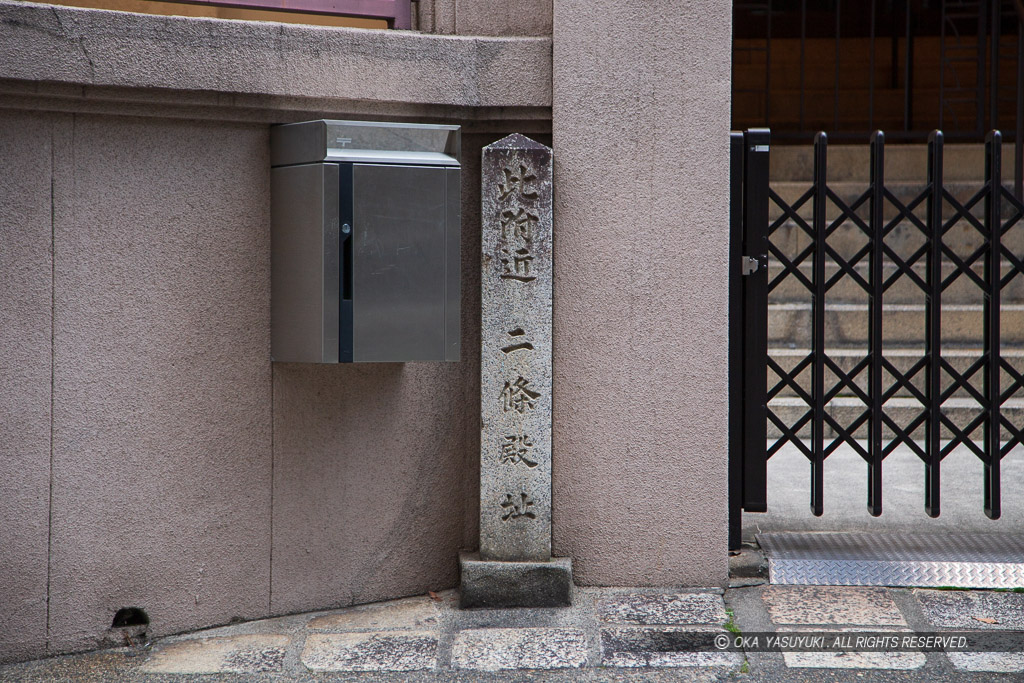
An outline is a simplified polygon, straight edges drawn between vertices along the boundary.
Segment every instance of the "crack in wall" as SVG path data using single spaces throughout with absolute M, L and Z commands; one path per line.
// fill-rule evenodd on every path
M 52 565 L 52 533 L 53 529 L 52 516 L 53 511 L 54 449 L 55 341 L 55 201 L 56 136 L 55 131 L 58 124 L 58 120 L 53 120 L 51 124 L 50 155 L 50 214 L 51 222 L 50 249 L 51 271 L 51 311 L 50 386 L 50 407 L 49 464 L 48 509 L 46 598 L 46 609 L 45 613 L 46 623 L 45 651 L 49 653 L 51 649 L 50 604 Z

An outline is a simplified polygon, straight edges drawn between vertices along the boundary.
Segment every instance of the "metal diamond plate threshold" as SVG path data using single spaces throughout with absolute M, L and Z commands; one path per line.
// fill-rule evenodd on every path
M 869 533 L 794 532 L 757 534 L 756 538 L 768 559 L 770 584 L 919 587 L 1010 588 L 1024 587 L 1024 534 L 892 533 Z

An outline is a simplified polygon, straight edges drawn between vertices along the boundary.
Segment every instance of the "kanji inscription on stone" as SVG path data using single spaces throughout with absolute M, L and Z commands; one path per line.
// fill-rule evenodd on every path
M 533 468 L 538 466 L 537 462 L 531 459 L 530 455 L 534 447 L 530 439 L 529 435 L 523 434 L 505 435 L 505 440 L 501 445 L 500 462 L 513 465 L 521 464 L 529 468 Z
M 482 161 L 482 257 L 481 404 L 482 414 L 481 455 L 480 555 L 482 560 L 513 561 L 545 561 L 551 558 L 551 409 L 552 205 L 552 149 L 515 133 L 483 149 Z

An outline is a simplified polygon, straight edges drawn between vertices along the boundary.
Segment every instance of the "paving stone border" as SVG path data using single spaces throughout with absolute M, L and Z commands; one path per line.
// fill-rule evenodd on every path
M 940 590 L 930 590 L 921 589 L 913 591 L 928 621 L 936 627 L 970 630 L 1024 630 L 1024 594 L 998 591 Z
M 573 606 L 556 608 L 460 609 L 455 591 L 321 613 L 290 616 L 240 624 L 156 641 L 151 651 L 122 649 L 0 667 L 0 680 L 43 681 L 96 676 L 97 667 L 114 667 L 99 677 L 105 680 L 148 680 L 149 674 L 161 674 L 161 680 L 189 680 L 200 673 L 299 681 L 332 673 L 347 680 L 370 678 L 421 682 L 441 680 L 653 680 L 710 680 L 750 671 L 752 681 L 783 680 L 794 674 L 808 681 L 851 680 L 888 671 L 900 681 L 928 681 L 952 678 L 973 683 L 1020 680 L 1024 667 L 1023 652 L 835 652 L 687 651 L 686 642 L 696 632 L 726 634 L 729 627 L 749 633 L 850 632 L 873 631 L 899 633 L 963 630 L 990 635 L 1016 628 L 1024 606 L 1024 596 L 1013 593 L 838 587 L 756 586 L 732 591 L 625 588 L 579 588 Z M 998 623 L 977 622 L 979 614 Z
M 306 639 L 306 644 L 301 657 L 302 664 L 313 671 L 411 671 L 437 668 L 438 636 L 431 632 L 382 632 L 331 633 L 312 633 Z
M 489 628 L 464 630 L 456 634 L 452 650 L 452 667 L 458 669 L 469 669 L 482 671 L 581 668 L 587 664 L 587 635 L 582 629 L 535 628 Z
M 772 622 L 776 624 L 799 625 L 855 625 L 872 627 L 879 626 L 907 626 L 906 621 L 896 604 L 884 589 L 871 587 L 819 586 L 770 586 L 764 590 L 763 597 Z

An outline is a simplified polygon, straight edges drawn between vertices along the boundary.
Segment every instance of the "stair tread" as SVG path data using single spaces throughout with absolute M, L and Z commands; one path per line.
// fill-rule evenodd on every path
M 769 311 L 773 310 L 788 311 L 801 311 L 813 309 L 813 303 L 789 302 L 768 303 Z M 825 303 L 825 311 L 868 311 L 870 305 L 855 303 Z M 883 311 L 908 312 L 923 312 L 927 308 L 925 304 L 889 304 L 883 303 Z M 978 312 L 983 310 L 983 304 L 943 304 L 941 307 L 943 312 L 956 311 L 965 311 Z M 1002 314 L 1008 311 L 1017 312 L 1024 311 L 1024 304 L 1004 304 L 999 307 Z
M 947 398 L 941 406 L 946 409 L 966 409 L 970 408 L 979 409 L 983 406 L 972 398 Z M 888 408 L 914 408 L 923 409 L 924 405 L 915 398 L 911 397 L 891 397 L 883 405 Z M 800 397 L 785 397 L 777 396 L 768 401 L 768 407 L 800 407 L 811 409 Z M 852 396 L 838 396 L 825 403 L 826 407 L 867 407 L 859 398 Z M 1006 399 L 1001 405 L 1002 409 L 1024 409 L 1024 398 L 1014 398 Z
M 956 357 L 971 357 L 976 358 L 984 355 L 984 350 L 980 348 L 960 348 L 942 349 L 941 355 L 945 358 Z M 813 352 L 809 348 L 791 348 L 779 347 L 768 349 L 768 356 L 805 357 Z M 826 354 L 830 357 L 844 356 L 857 357 L 866 357 L 868 353 L 867 347 L 861 348 L 845 348 L 829 349 Z M 923 350 L 901 348 L 899 349 L 886 349 L 883 354 L 886 357 L 923 357 Z M 1009 349 L 1001 349 L 1001 357 L 1017 357 L 1024 358 L 1024 349 L 1011 348 Z

